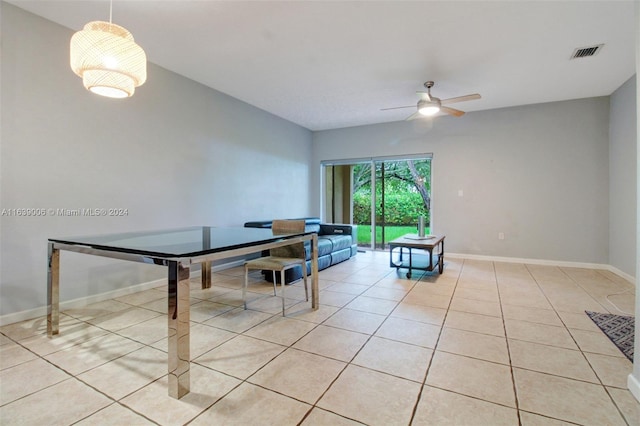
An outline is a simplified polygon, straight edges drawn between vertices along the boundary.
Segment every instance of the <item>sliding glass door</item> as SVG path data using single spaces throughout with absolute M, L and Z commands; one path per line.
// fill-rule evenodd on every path
M 324 204 L 326 221 L 358 224 L 358 242 L 361 247 L 373 249 L 386 249 L 389 241 L 408 233 L 415 233 L 420 215 L 424 217 L 426 223 L 430 224 L 431 190 L 431 155 L 424 154 L 417 156 L 377 158 L 350 161 L 330 162 L 323 163 L 325 182 L 325 191 Z

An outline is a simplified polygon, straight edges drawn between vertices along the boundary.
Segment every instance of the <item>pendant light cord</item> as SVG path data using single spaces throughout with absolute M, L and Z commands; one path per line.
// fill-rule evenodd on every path
M 113 0 L 110 0 L 110 4 L 109 19 L 109 23 L 112 24 L 112 12 Z

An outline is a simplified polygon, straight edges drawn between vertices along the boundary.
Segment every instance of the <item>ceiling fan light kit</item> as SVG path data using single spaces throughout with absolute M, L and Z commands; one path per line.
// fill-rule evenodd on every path
M 440 112 L 440 101 L 437 102 L 421 100 L 418 103 L 418 111 L 421 115 L 428 116 L 432 116 Z
M 473 100 L 482 98 L 479 94 L 473 94 L 457 97 L 445 99 L 442 99 L 432 96 L 430 90 L 436 84 L 432 81 L 426 81 L 423 86 L 428 90 L 425 92 L 417 92 L 421 99 L 417 102 L 417 111 L 405 120 L 411 120 L 422 117 L 429 116 L 433 116 L 439 112 L 443 112 L 452 116 L 459 117 L 465 114 L 465 112 L 460 110 L 444 106 L 442 105 L 458 102 Z M 405 108 L 416 108 L 413 106 L 404 106 L 400 107 L 385 108 L 381 110 L 387 110 Z
M 75 33 L 72 37 L 70 43 L 70 66 L 74 73 L 82 78 L 85 88 L 98 95 L 114 98 L 123 98 L 132 96 L 136 88 L 144 83 L 147 77 L 146 72 L 147 61 L 145 52 L 140 46 L 136 44 L 130 32 L 124 28 L 111 22 L 93 21 L 86 24 L 82 30 Z

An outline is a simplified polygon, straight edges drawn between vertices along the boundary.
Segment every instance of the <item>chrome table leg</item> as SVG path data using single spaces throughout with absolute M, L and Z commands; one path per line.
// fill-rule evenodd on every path
M 202 289 L 206 289 L 211 287 L 212 276 L 211 267 L 211 261 L 206 261 L 201 263 L 201 287 Z
M 47 284 L 47 334 L 50 337 L 59 333 L 59 267 L 60 251 L 53 246 L 53 242 L 48 244 L 48 261 Z
M 317 234 L 313 234 L 312 239 L 312 260 L 311 264 L 312 270 L 312 308 L 317 310 L 319 307 L 319 275 L 318 268 L 318 241 Z
M 169 396 L 179 399 L 190 392 L 190 312 L 189 299 L 190 295 L 189 274 L 189 267 L 177 261 L 168 261 L 168 268 L 168 343 L 168 378 Z

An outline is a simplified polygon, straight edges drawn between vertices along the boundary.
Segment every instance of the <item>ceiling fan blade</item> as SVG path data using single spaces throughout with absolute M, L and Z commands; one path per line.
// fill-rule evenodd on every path
M 440 107 L 441 111 L 454 116 L 459 117 L 465 114 L 465 112 L 463 111 L 448 107 L 444 106 L 442 106 Z
M 382 111 L 398 109 L 409 108 L 416 108 L 416 105 L 412 105 L 408 106 L 394 107 L 389 108 L 385 108 L 379 109 Z
M 406 117 L 405 121 L 410 121 L 419 118 L 425 117 L 425 116 L 421 114 L 417 111 L 416 112 L 407 118 Z
M 469 95 L 463 96 L 446 99 L 441 100 L 441 104 L 448 104 L 452 103 L 461 102 L 479 99 L 481 98 L 481 94 L 471 94 Z
M 418 91 L 416 93 L 422 98 L 420 99 L 428 100 L 426 101 L 431 101 L 432 99 L 429 93 L 427 92 Z

